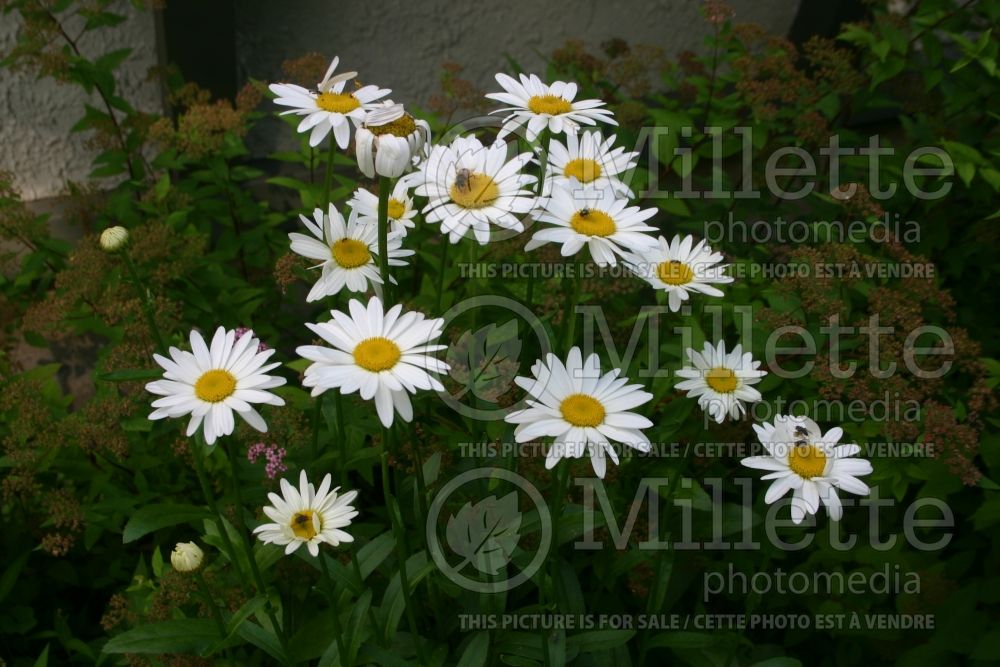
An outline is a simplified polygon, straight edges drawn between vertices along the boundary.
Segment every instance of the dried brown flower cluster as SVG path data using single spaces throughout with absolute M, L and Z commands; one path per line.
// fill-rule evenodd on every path
M 447 62 L 442 66 L 441 85 L 441 91 L 431 96 L 428 107 L 434 113 L 445 119 L 446 126 L 456 112 L 461 111 L 477 113 L 484 113 L 490 106 L 484 96 L 485 91 L 481 90 L 469 80 L 459 76 L 465 67 L 455 62 Z

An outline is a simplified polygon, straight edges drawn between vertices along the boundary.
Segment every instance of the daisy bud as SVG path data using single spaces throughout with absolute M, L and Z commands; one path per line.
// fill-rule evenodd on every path
M 179 572 L 191 572 L 199 568 L 203 559 L 203 551 L 193 542 L 177 543 L 171 554 L 171 563 L 174 569 Z
M 407 113 L 401 104 L 386 103 L 382 106 L 369 111 L 362 126 L 356 131 L 355 139 L 357 160 L 361 171 L 369 178 L 373 178 L 377 175 L 392 178 L 399 178 L 412 163 L 412 159 L 423 147 L 429 139 L 430 133 L 429 125 L 424 120 L 417 120 Z
M 127 243 L 129 238 L 129 232 L 123 226 L 116 226 L 105 229 L 102 233 L 99 240 L 101 248 L 105 251 L 111 253 L 119 252 Z

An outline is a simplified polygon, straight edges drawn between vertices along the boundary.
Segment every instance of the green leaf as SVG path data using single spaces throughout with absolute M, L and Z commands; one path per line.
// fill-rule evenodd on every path
M 203 508 L 193 505 L 167 503 L 143 507 L 130 518 L 123 531 L 123 543 L 130 543 L 156 530 L 182 523 L 196 522 L 211 517 L 211 513 Z
M 456 667 L 482 667 L 487 664 L 489 653 L 489 633 L 485 632 L 477 632 L 473 637 L 466 647 Z
M 218 636 L 218 631 L 211 619 L 175 619 L 140 626 L 113 637 L 103 646 L 103 652 L 117 654 L 127 653 L 142 654 L 178 653 L 199 653 L 209 646 Z
M 576 647 L 581 653 L 585 653 L 611 650 L 624 645 L 635 635 L 635 630 L 596 630 L 570 636 L 567 640 L 568 648 Z
M 163 369 L 126 369 L 97 375 L 98 380 L 113 382 L 148 380 L 153 380 L 161 378 L 163 374 Z
M 704 633 L 679 631 L 660 634 L 654 637 L 649 642 L 649 648 L 699 649 L 708 648 L 714 645 L 715 641 L 712 635 Z
M 455 570 L 459 571 L 469 562 L 481 573 L 495 575 L 508 563 L 520 537 L 519 533 L 522 515 L 518 508 L 517 492 L 512 492 L 501 498 L 490 496 L 474 504 L 470 501 L 465 503 L 456 515 L 449 517 L 446 530 L 446 541 L 455 554 L 462 556 L 464 560 Z

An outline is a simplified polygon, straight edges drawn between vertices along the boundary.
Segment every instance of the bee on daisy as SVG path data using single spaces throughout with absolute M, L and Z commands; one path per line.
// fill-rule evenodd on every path
M 146 390 L 161 397 L 152 402 L 154 410 L 148 417 L 153 420 L 191 416 L 186 431 L 188 438 L 202 428 L 206 443 L 212 446 L 218 438 L 232 434 L 235 427 L 234 412 L 256 430 L 266 433 L 267 424 L 252 404 L 284 405 L 284 400 L 268 390 L 286 384 L 286 378 L 268 375 L 279 363 L 265 363 L 274 353 L 273 349 L 258 350 L 260 342 L 250 331 L 237 339 L 235 331 L 219 327 L 208 346 L 199 332 L 190 331 L 191 353 L 171 346 L 168 358 L 154 353 L 154 359 L 165 371 L 162 379 L 147 383 Z
M 599 100 L 576 100 L 577 83 L 557 81 L 549 85 L 542 82 L 538 76 L 519 74 L 519 80 L 499 72 L 495 77 L 505 92 L 487 93 L 487 98 L 509 105 L 492 113 L 508 113 L 498 137 L 500 139 L 526 125 L 526 139 L 533 142 L 542 130 L 547 128 L 555 135 L 576 133 L 581 125 L 595 125 L 600 122 L 617 125 L 610 110 L 604 109 L 605 103 Z
M 577 134 L 567 134 L 565 144 L 555 139 L 550 142 L 547 166 L 547 186 L 605 189 L 609 187 L 621 196 L 634 197 L 634 192 L 620 179 L 623 174 L 637 165 L 638 152 L 626 152 L 622 147 L 613 147 L 616 137 L 612 135 L 605 140 L 598 130 L 590 130 Z
M 450 366 L 431 355 L 447 347 L 433 342 L 442 334 L 444 319 L 429 319 L 419 312 L 403 313 L 401 304 L 384 311 L 380 298 L 372 297 L 366 306 L 355 298 L 348 303 L 349 314 L 332 310 L 332 321 L 317 324 L 307 323 L 308 327 L 333 347 L 313 345 L 301 346 L 296 350 L 300 356 L 313 362 L 305 371 L 303 385 L 312 388 L 312 395 L 316 396 L 329 389 L 335 389 L 346 395 L 358 391 L 364 400 L 373 400 L 382 425 L 390 427 L 397 412 L 405 421 L 412 421 L 413 414 L 410 396 L 420 390 L 444 391 L 444 387 L 435 375 L 448 372 Z
M 529 251 L 551 242 L 562 244 L 561 253 L 564 257 L 575 255 L 586 246 L 596 264 L 603 267 L 617 265 L 617 256 L 624 256 L 629 252 L 642 252 L 656 244 L 656 239 L 648 234 L 657 229 L 644 223 L 656 214 L 656 209 L 643 209 L 628 205 L 629 200 L 620 196 L 611 188 L 584 190 L 574 186 L 557 186 L 536 215 L 537 221 L 554 225 L 535 231 L 524 249 Z
M 533 377 L 516 377 L 515 383 L 528 393 L 527 408 L 512 412 L 505 417 L 506 422 L 516 424 L 515 439 L 519 444 L 543 437 L 553 437 L 546 459 L 546 469 L 552 469 L 562 458 L 579 458 L 588 452 L 595 475 L 605 477 L 608 456 L 617 465 L 619 460 L 612 443 L 620 443 L 644 452 L 650 451 L 650 442 L 641 429 L 653 426 L 649 419 L 631 411 L 654 397 L 637 384 L 628 384 L 628 379 L 619 377 L 621 370 L 617 369 L 602 374 L 598 355 L 592 354 L 584 360 L 579 347 L 573 347 L 564 362 L 550 352 L 544 360 L 537 360 L 531 370 Z
M 719 341 L 716 346 L 706 342 L 701 353 L 689 347 L 686 351 L 690 363 L 686 368 L 676 371 L 677 376 L 685 379 L 675 385 L 678 390 L 688 391 L 687 396 L 697 398 L 699 407 L 718 423 L 722 423 L 727 417 L 736 420 L 745 413 L 745 404 L 760 401 L 762 396 L 752 385 L 757 383 L 768 373 L 759 369 L 761 362 L 753 360 L 751 352 L 744 353 L 741 345 L 737 344 L 733 350 L 727 353 L 725 341 Z
M 792 490 L 791 518 L 795 524 L 801 523 L 807 514 L 815 514 L 822 502 L 832 520 L 839 521 L 843 514 L 843 505 L 837 493 L 838 489 L 866 497 L 870 490 L 868 485 L 857 478 L 873 473 L 870 461 L 854 456 L 861 451 L 857 444 L 838 444 L 843 436 L 843 430 L 836 426 L 824 434 L 816 422 L 806 417 L 776 415 L 774 424 L 766 422 L 753 427 L 768 455 L 746 457 L 740 462 L 747 467 L 766 471 L 761 480 L 774 480 L 765 495 L 765 503 L 772 504 Z
M 352 505 L 357 495 L 357 490 L 338 495 L 339 487 L 331 489 L 331 475 L 327 474 L 323 479 L 318 490 L 309 482 L 305 471 L 301 471 L 297 490 L 286 478 L 280 481 L 281 496 L 272 492 L 267 495 L 272 505 L 263 507 L 263 512 L 273 522 L 259 525 L 253 531 L 263 543 L 284 546 L 286 555 L 294 552 L 304 545 L 313 557 L 319 556 L 319 546 L 324 543 L 335 547 L 342 543 L 351 543 L 355 538 L 344 530 L 359 513 Z
M 307 302 L 313 302 L 338 293 L 345 287 L 352 292 L 366 292 L 370 286 L 380 295 L 382 282 L 377 261 L 378 247 L 378 227 L 361 221 L 356 211 L 352 211 L 347 222 L 331 202 L 327 214 L 318 208 L 313 211 L 313 221 L 300 214 L 300 218 L 312 236 L 294 232 L 289 234 L 291 251 L 320 263 L 310 268 L 322 268 L 321 274 L 307 296 Z M 388 265 L 393 266 L 404 266 L 408 263 L 402 258 L 414 255 L 415 251 L 402 248 L 402 235 L 398 232 L 388 233 Z M 395 285 L 395 278 L 389 278 Z
M 525 230 L 520 216 L 528 213 L 535 205 L 534 195 L 528 187 L 536 182 L 536 178 L 521 171 L 532 158 L 531 153 L 525 152 L 507 159 L 508 145 L 500 141 L 487 147 L 474 137 L 457 137 L 450 145 L 433 147 L 416 177 L 408 182 L 416 184 L 415 194 L 427 197 L 429 201 L 424 210 L 427 223 L 440 222 L 442 233 L 449 235 L 450 243 L 457 243 L 470 229 L 481 246 L 490 242 L 491 225 L 518 232 Z
M 724 293 L 713 285 L 731 283 L 735 279 L 723 273 L 729 265 L 722 263 L 723 255 L 715 251 L 703 240 L 695 244 L 693 236 L 675 235 L 669 244 L 662 235 L 645 251 L 633 251 L 626 259 L 626 263 L 632 272 L 645 280 L 656 289 L 667 292 L 669 310 L 677 312 L 693 292 L 710 296 L 721 297 Z
M 394 185 L 388 203 L 388 221 L 391 232 L 405 238 L 409 229 L 414 228 L 417 211 L 409 194 L 409 182 L 405 179 L 398 179 Z M 347 204 L 358 216 L 358 222 L 372 225 L 377 227 L 378 219 L 378 196 L 366 189 L 358 187 Z
M 303 116 L 296 130 L 300 133 L 309 132 L 309 145 L 316 148 L 332 130 L 337 144 L 342 150 L 348 146 L 352 122 L 356 127 L 364 121 L 368 110 L 378 100 L 392 92 L 373 85 L 362 86 L 351 92 L 345 92 L 346 83 L 356 76 L 358 72 L 345 72 L 333 75 L 339 61 L 339 57 L 335 57 L 315 92 L 295 84 L 285 83 L 270 84 L 269 88 L 276 95 L 275 104 L 291 108 L 281 114 Z

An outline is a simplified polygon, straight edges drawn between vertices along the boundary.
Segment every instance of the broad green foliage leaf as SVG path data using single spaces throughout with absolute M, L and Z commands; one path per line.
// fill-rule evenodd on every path
M 127 523 L 123 531 L 123 543 L 132 542 L 156 530 L 182 523 L 194 523 L 210 517 L 211 513 L 206 508 L 193 505 L 169 503 L 145 506 L 133 514 Z
M 113 637 L 104 645 L 103 652 L 108 653 L 158 654 L 163 653 L 199 653 L 218 639 L 218 631 L 211 619 L 175 619 L 140 626 Z
M 522 515 L 518 508 L 517 492 L 512 492 L 499 499 L 495 496 L 490 496 L 476 503 L 468 502 L 453 516 L 449 518 L 446 530 L 446 542 L 453 552 L 463 557 L 464 561 L 455 570 L 460 572 L 466 564 L 471 564 L 481 573 L 495 575 L 510 561 L 511 555 L 518 542 Z

